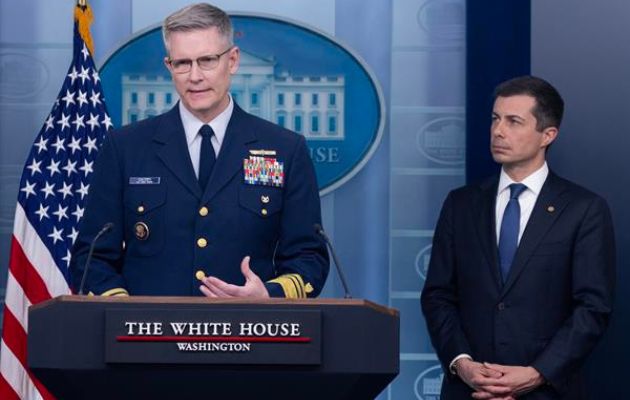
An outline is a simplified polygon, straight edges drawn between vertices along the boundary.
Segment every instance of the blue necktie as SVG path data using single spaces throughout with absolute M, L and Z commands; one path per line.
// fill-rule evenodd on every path
M 199 175 L 198 179 L 202 191 L 205 191 L 208 182 L 216 160 L 214 149 L 211 142 L 211 138 L 214 134 L 213 129 L 208 125 L 203 125 L 199 131 L 199 133 L 202 137 L 201 149 L 200 152 Z
M 518 198 L 527 188 L 524 184 L 516 183 L 510 185 L 510 198 L 504 212 L 500 230 L 499 243 L 499 253 L 501 274 L 504 284 L 507 279 L 518 245 L 518 239 L 520 223 L 520 207 Z

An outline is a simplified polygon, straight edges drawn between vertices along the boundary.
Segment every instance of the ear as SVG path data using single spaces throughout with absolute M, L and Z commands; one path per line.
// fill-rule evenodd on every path
M 229 53 L 229 66 L 230 74 L 234 75 L 237 71 L 239 67 L 240 59 L 240 50 L 237 46 L 233 46 Z
M 163 60 L 165 67 L 170 71 L 168 72 L 172 72 L 171 70 L 171 66 L 169 62 L 169 58 L 165 56 Z
M 557 136 L 559 131 L 556 127 L 549 127 L 545 129 L 544 129 L 542 133 L 543 138 L 542 139 L 541 147 L 547 147 L 552 144 L 555 140 Z

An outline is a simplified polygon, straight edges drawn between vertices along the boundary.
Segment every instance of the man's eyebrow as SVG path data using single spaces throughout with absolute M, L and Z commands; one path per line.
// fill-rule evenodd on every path
M 518 119 L 524 121 L 526 118 L 520 115 L 516 114 L 506 114 L 502 116 L 498 113 L 494 111 L 492 111 L 492 116 L 494 116 L 512 119 Z
M 522 116 L 517 114 L 508 114 L 504 117 L 512 119 L 516 119 L 524 121 L 525 119 L 526 118 Z

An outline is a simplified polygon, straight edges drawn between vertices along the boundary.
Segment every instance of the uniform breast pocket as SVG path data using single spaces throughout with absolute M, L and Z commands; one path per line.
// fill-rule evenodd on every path
M 125 215 L 125 230 L 126 250 L 128 255 L 133 256 L 152 256 L 157 254 L 164 248 L 165 234 L 165 219 L 166 187 L 163 183 L 158 185 L 133 185 L 128 187 L 124 195 Z
M 273 187 L 250 185 L 244 185 L 240 188 L 239 195 L 239 203 L 242 208 L 256 215 L 259 219 L 263 220 L 273 218 L 282 210 L 282 189 Z

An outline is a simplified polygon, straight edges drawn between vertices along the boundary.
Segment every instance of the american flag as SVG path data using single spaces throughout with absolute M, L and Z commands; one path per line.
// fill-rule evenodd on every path
M 0 352 L 0 399 L 53 399 L 27 368 L 26 345 L 28 327 L 27 312 L 29 306 L 62 294 L 70 294 L 69 273 L 70 250 L 78 234 L 78 226 L 83 214 L 93 167 L 102 139 L 112 124 L 105 107 L 99 75 L 95 67 L 90 50 L 92 45 L 88 27 L 93 17 L 88 6 L 77 6 L 75 10 L 73 59 L 61 90 L 32 147 L 22 174 L 16 209 L 11 247 Z

